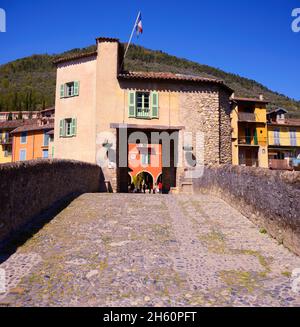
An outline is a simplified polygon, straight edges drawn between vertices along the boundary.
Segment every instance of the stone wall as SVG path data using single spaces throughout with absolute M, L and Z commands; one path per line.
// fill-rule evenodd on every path
M 203 177 L 194 181 L 194 192 L 208 192 L 219 196 L 236 208 L 258 226 L 265 229 L 268 233 L 300 256 L 300 172 L 271 171 L 267 169 L 225 165 L 219 166 L 210 166 L 206 167 Z
M 75 161 L 53 160 L 29 161 L 22 163 L 17 163 L 0 165 L 0 199 L 1 203 L 0 220 L 0 241 L 4 240 L 10 236 L 32 220 L 45 210 L 48 209 L 58 202 L 83 193 L 92 192 L 105 191 L 104 181 L 101 169 L 95 165 Z

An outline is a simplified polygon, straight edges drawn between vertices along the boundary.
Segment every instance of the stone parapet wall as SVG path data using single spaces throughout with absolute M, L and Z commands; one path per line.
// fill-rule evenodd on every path
M 105 191 L 105 188 L 102 171 L 98 166 L 77 161 L 61 160 L 42 160 L 40 161 L 29 161 L 21 163 L 16 163 L 0 165 L 0 200 L 1 204 L 0 211 L 0 242 L 11 236 L 21 228 L 44 211 L 52 207 L 55 203 L 79 194 Z
M 220 197 L 237 209 L 244 215 L 261 228 L 264 228 L 267 232 L 281 243 L 299 255 L 300 255 L 300 172 L 296 172 L 274 171 L 266 169 L 226 165 L 220 165 L 216 166 L 206 166 L 203 177 L 193 181 L 194 188 L 194 192 L 206 192 L 214 194 Z

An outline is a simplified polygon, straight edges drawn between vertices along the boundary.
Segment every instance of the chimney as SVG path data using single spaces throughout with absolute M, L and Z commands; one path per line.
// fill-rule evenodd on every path
M 265 95 L 261 94 L 260 93 L 259 98 L 261 101 L 264 101 L 264 96 Z

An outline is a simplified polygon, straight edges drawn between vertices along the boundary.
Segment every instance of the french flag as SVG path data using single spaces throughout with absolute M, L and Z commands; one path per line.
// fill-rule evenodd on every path
M 143 30 L 142 17 L 141 13 L 140 13 L 137 20 L 136 31 L 138 36 L 143 33 Z

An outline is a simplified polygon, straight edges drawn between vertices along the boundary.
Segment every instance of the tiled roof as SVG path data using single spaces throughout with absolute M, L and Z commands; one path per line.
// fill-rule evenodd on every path
M 96 56 L 97 55 L 97 51 L 94 51 L 85 53 L 77 54 L 76 54 L 64 57 L 59 58 L 53 61 L 53 63 L 57 65 L 58 64 L 66 62 L 80 59 L 88 57 Z
M 255 98 L 245 98 L 239 97 L 235 97 L 231 99 L 232 101 L 241 102 L 251 102 L 262 103 L 267 104 L 270 102 L 268 101 Z
M 166 72 L 124 72 L 118 75 L 120 79 L 124 79 L 149 80 L 163 80 L 178 81 L 197 82 L 201 82 L 216 83 L 221 85 L 232 91 L 228 86 L 226 86 L 223 80 L 216 79 L 203 77 L 194 75 L 174 74 L 176 73 Z
M 300 119 L 291 118 L 289 119 L 285 119 L 285 122 L 280 123 L 274 122 L 270 122 L 269 125 L 278 126 L 291 126 L 300 127 Z
M 15 129 L 23 125 L 27 125 L 36 123 L 37 121 L 37 119 L 33 119 L 29 120 L 30 119 L 26 120 L 12 120 L 8 121 L 0 122 L 0 130 L 3 129 Z
M 55 107 L 49 107 L 51 108 L 46 108 L 46 109 L 39 111 L 42 113 L 51 111 L 55 111 Z
M 28 125 L 24 125 L 17 128 L 10 133 L 13 134 L 25 132 L 32 131 L 45 130 L 49 130 L 54 129 L 54 124 L 52 123 L 45 125 L 40 125 L 36 123 L 34 124 Z
M 96 38 L 96 41 L 99 42 L 119 42 L 119 39 L 117 38 L 101 37 Z

